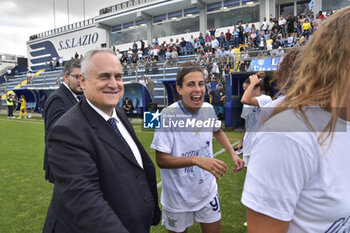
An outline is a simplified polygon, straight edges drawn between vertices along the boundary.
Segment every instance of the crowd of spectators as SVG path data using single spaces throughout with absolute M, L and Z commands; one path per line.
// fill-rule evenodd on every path
M 161 42 L 156 38 L 147 47 L 142 39 L 139 43 L 134 42 L 131 48 L 127 51 L 122 52 L 113 47 L 117 57 L 120 59 L 124 69 L 125 75 L 131 75 L 139 64 L 143 65 L 146 71 L 146 74 L 150 74 L 150 69 L 153 74 L 158 73 L 157 62 L 164 62 L 166 67 L 177 67 L 178 63 L 178 57 L 186 55 L 195 55 L 195 61 L 202 65 L 206 65 L 209 72 L 223 74 L 223 71 L 230 70 L 230 65 L 235 57 L 235 49 L 241 52 L 241 60 L 238 65 L 240 71 L 245 71 L 250 64 L 244 58 L 262 56 L 283 56 L 284 52 L 283 48 L 295 47 L 306 43 L 324 20 L 333 13 L 333 9 L 325 14 L 321 11 L 315 15 L 313 12 L 294 16 L 290 13 L 286 18 L 282 15 L 278 18 L 265 19 L 260 23 L 259 27 L 254 24 L 244 24 L 241 22 L 226 31 L 217 32 L 215 27 L 210 28 L 206 34 L 199 33 L 198 37 L 191 35 L 187 42 L 184 37 L 178 38 L 170 38 L 170 40 Z M 215 66 L 219 66 L 218 70 Z

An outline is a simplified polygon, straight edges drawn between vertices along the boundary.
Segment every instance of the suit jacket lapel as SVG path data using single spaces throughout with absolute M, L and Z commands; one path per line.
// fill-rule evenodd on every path
M 81 106 L 82 110 L 87 117 L 88 121 L 91 126 L 95 131 L 97 136 L 102 140 L 118 151 L 124 157 L 129 160 L 137 166 L 139 167 L 139 165 L 136 160 L 134 156 L 121 139 L 114 131 L 110 125 L 106 122 L 104 118 L 98 114 L 95 110 L 91 108 L 85 99 L 81 102 Z
M 153 164 L 149 157 L 148 154 L 141 143 L 138 139 L 133 128 L 125 114 L 124 110 L 117 106 L 116 109 L 118 116 L 129 132 L 137 146 L 139 150 L 143 161 L 144 167 L 146 170 L 146 163 L 147 163 L 151 162 Z

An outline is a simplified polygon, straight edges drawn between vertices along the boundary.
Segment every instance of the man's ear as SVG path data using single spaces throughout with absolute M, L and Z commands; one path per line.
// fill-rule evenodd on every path
M 176 89 L 178 93 L 178 94 L 182 96 L 182 88 L 178 85 L 176 85 Z
M 86 83 L 86 78 L 81 74 L 79 74 L 79 78 L 78 78 L 80 85 L 83 91 L 84 89 L 85 91 Z

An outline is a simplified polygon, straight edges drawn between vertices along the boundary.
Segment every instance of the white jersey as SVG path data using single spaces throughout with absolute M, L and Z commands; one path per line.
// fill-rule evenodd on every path
M 241 117 L 246 120 L 245 121 L 245 133 L 243 141 L 243 150 L 244 156 L 250 156 L 250 153 L 253 136 L 255 135 L 255 133 L 260 126 L 261 125 L 257 125 L 259 115 L 263 106 L 272 101 L 271 97 L 267 95 L 262 94 L 262 95 L 255 97 L 257 99 L 259 106 L 252 106 L 244 104 L 243 107 Z
M 285 97 L 284 95 L 279 95 L 276 99 L 268 103 L 262 107 L 259 115 L 258 116 L 257 124 L 258 126 L 257 131 L 262 126 L 264 122 L 272 113 L 274 109 Z
M 350 158 L 350 123 L 339 118 L 335 129 L 333 140 L 330 136 L 322 146 L 316 140 L 330 119 L 331 114 L 318 107 L 312 107 L 305 111 L 315 131 L 309 129 L 305 121 L 300 115 L 296 115 L 292 109 L 284 111 L 274 116 L 265 123 L 255 137 L 241 201 L 247 207 L 255 211 L 283 221 L 290 221 L 289 232 L 312 233 L 316 232 L 333 233 L 347 232 L 350 228 L 350 174 L 349 170 Z
M 197 113 L 192 115 L 185 110 L 181 101 L 171 105 L 162 111 L 162 124 L 162 128 L 155 132 L 151 148 L 164 153 L 177 157 L 182 157 L 199 156 L 213 158 L 212 147 L 212 140 L 213 132 L 220 129 L 216 127 L 200 127 L 196 128 L 188 127 L 186 129 L 180 128 L 164 128 L 168 122 L 166 116 L 172 116 L 176 119 L 185 119 L 185 118 L 197 120 L 212 119 L 217 120 L 213 107 L 209 104 L 204 102 L 202 106 Z M 176 213 L 198 211 L 213 199 L 217 193 L 217 184 L 214 176 L 208 172 L 196 166 L 176 169 L 161 169 L 162 190 L 161 197 L 161 203 L 164 209 Z

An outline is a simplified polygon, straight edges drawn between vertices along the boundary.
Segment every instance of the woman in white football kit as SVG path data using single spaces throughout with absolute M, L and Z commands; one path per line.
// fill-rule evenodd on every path
M 205 87 L 204 76 L 201 68 L 192 63 L 185 63 L 180 68 L 177 75 L 176 84 L 177 91 L 181 97 L 181 100 L 169 106 L 163 110 L 161 115 L 162 127 L 155 132 L 151 148 L 156 150 L 156 161 L 161 170 L 162 188 L 161 199 L 163 218 L 162 223 L 169 232 L 187 232 L 187 228 L 193 225 L 194 221 L 199 222 L 203 233 L 217 233 L 221 232 L 221 215 L 216 181 L 215 177 L 219 179 L 226 173 L 227 165 L 223 162 L 217 159 L 213 158 L 212 145 L 212 136 L 214 135 L 216 139 L 226 150 L 230 154 L 235 165 L 233 172 L 241 170 L 244 164 L 234 151 L 226 135 L 220 128 L 220 121 L 218 121 L 213 108 L 210 104 L 204 103 Z
M 265 122 L 256 135 L 252 149 L 241 201 L 247 208 L 248 233 L 313 233 L 318 232 L 331 233 L 349 232 L 350 226 L 350 174 L 349 170 L 350 156 L 350 31 L 345 29 L 350 27 L 350 7 L 346 7 L 328 18 L 313 35 L 311 39 L 302 52 L 302 60 L 298 69 L 295 74 L 293 84 L 282 101 L 273 112 L 271 117 Z
M 242 136 L 240 143 L 237 147 L 239 150 L 243 144 L 243 159 L 247 168 L 248 164 L 252 145 L 253 138 L 257 129 L 259 128 L 258 121 L 261 111 L 264 106 L 272 101 L 271 97 L 267 95 L 263 94 L 263 79 L 265 76 L 265 72 L 259 72 L 254 75 L 249 76 L 244 82 L 242 86 L 244 91 L 241 101 L 243 103 L 243 107 L 241 115 L 242 118 L 245 119 L 245 130 Z

